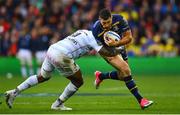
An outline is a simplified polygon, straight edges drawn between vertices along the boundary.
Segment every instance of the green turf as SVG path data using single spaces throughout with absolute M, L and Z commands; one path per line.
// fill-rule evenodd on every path
M 1 95 L 0 102 L 2 101 L 2 104 L 0 106 L 0 114 L 5 114 L 9 113 L 10 114 L 15 113 L 13 114 L 23 113 L 28 114 L 39 113 L 43 113 L 49 114 L 53 113 L 58 114 L 101 114 L 99 113 L 106 114 L 128 114 L 132 113 L 141 114 L 164 114 L 168 113 L 169 114 L 180 113 L 180 76 L 136 76 L 135 79 L 142 94 L 146 97 L 153 100 L 155 102 L 149 109 L 141 110 L 135 99 L 129 92 L 126 88 L 123 82 L 108 80 L 104 81 L 100 88 L 101 89 L 96 90 L 93 86 L 93 82 L 94 80 L 92 75 L 84 78 L 84 85 L 79 90 L 76 95 L 75 95 L 66 102 L 66 106 L 72 107 L 74 109 L 71 111 L 56 111 L 50 110 L 51 103 L 58 97 L 58 93 L 62 92 L 64 88 L 69 81 L 62 77 L 54 77 L 49 81 L 25 91 L 21 95 L 16 98 L 13 109 L 8 109 L 5 103 L 2 93 L 17 86 L 21 82 L 24 80 L 20 77 L 15 77 L 11 79 L 8 79 L 2 76 L 0 78 L 0 91 Z M 42 95 L 36 95 L 40 93 Z

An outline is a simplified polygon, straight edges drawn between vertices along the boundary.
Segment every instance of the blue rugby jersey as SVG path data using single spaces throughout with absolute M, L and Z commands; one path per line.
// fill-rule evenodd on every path
M 112 26 L 110 30 L 115 32 L 119 34 L 121 37 L 123 33 L 124 32 L 130 29 L 130 28 L 127 21 L 126 21 L 121 15 L 115 14 L 113 15 L 112 16 Z M 105 32 L 103 29 L 102 25 L 101 25 L 99 20 L 95 22 L 92 29 L 92 32 L 94 36 L 98 43 L 99 44 L 101 44 L 107 46 L 104 41 L 103 36 Z
M 116 14 L 115 14 L 113 15 L 112 16 L 112 26 L 110 30 L 115 32 L 119 34 L 120 36 L 121 38 L 123 33 L 124 32 L 128 30 L 130 30 L 130 28 L 127 21 L 120 15 Z M 93 36 L 94 36 L 96 40 L 99 45 L 103 45 L 108 47 L 106 48 L 110 51 L 114 50 L 115 47 L 111 47 L 107 46 L 108 45 L 104 42 L 104 40 L 103 36 L 106 31 L 104 31 L 102 26 L 99 20 L 98 21 L 97 20 L 93 26 L 92 30 Z M 119 46 L 123 49 L 120 52 L 121 56 L 122 54 L 123 60 L 128 60 L 128 56 L 126 52 L 126 48 L 123 46 Z

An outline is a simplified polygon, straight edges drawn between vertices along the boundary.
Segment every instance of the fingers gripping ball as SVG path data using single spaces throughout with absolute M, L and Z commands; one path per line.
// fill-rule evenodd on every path
M 116 32 L 112 31 L 108 31 L 104 33 L 104 37 L 106 40 L 113 39 L 116 41 L 119 41 L 121 39 L 120 34 L 119 36 Z

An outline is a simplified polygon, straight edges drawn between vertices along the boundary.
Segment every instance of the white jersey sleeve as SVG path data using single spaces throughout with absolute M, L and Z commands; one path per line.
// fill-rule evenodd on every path
M 79 30 L 77 31 L 71 35 L 60 41 L 54 44 L 52 47 L 56 48 L 55 49 L 63 51 L 64 54 L 71 57 L 72 58 L 78 58 L 87 53 L 91 50 L 94 49 L 98 52 L 101 48 L 103 46 L 99 46 L 96 41 L 93 35 L 92 36 L 92 32 L 87 30 Z
M 87 31 L 89 39 L 89 45 L 98 52 L 99 52 L 99 51 L 103 46 L 98 44 L 96 40 L 95 39 L 95 38 L 92 33 L 91 31 Z

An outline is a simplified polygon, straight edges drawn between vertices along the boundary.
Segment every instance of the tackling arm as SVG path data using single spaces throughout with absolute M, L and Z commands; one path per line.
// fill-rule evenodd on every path
M 98 52 L 99 54 L 104 56 L 111 57 L 118 55 L 120 51 L 120 49 L 117 49 L 113 48 L 113 49 L 106 47 L 103 46 Z

